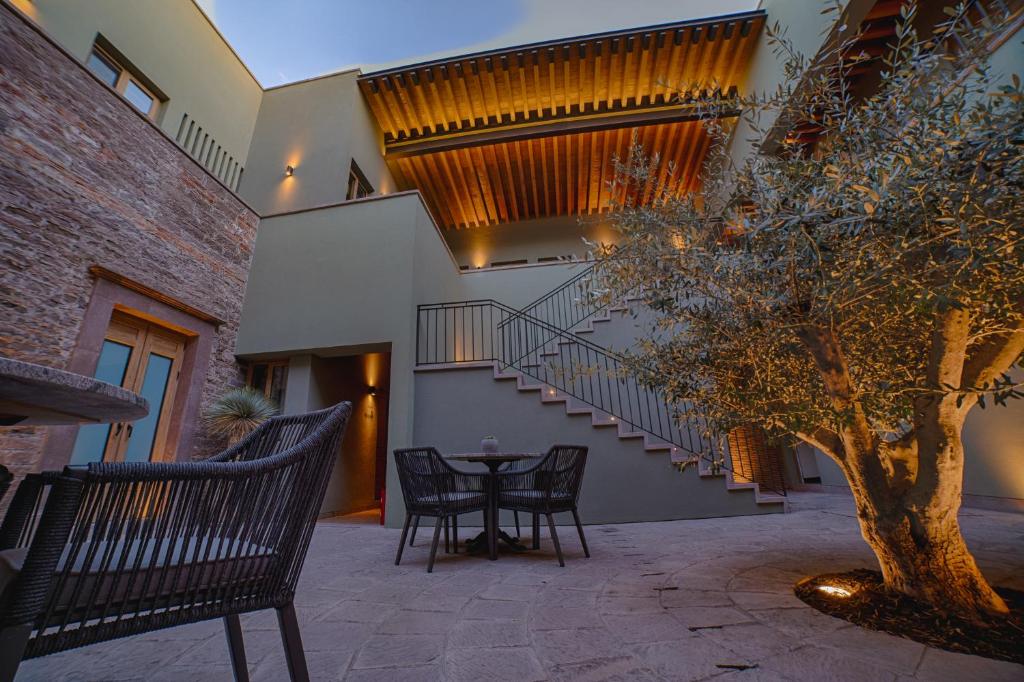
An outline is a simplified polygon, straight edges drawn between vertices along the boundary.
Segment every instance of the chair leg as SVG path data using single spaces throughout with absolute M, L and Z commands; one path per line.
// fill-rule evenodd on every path
M 32 631 L 32 626 L 30 625 L 14 626 L 0 629 L 0 682 L 13 682 L 23 656 Z
M 249 679 L 240 620 L 237 613 L 223 617 L 226 636 L 228 641 L 230 656 L 235 682 L 248 682 Z
M 533 513 L 532 518 L 532 549 L 536 550 L 540 548 L 540 518 L 538 513 Z
M 546 514 L 551 536 L 561 568 L 565 566 L 564 560 L 560 546 L 559 540 L 557 534 L 553 517 L 551 513 Z
M 289 603 L 283 607 L 276 609 L 289 672 L 292 682 L 309 682 L 309 675 L 294 607 L 293 603 Z
M 459 549 L 458 528 L 458 519 L 457 515 L 452 515 L 452 523 L 453 545 L 454 553 L 458 553 Z
M 579 535 L 584 552 L 586 557 L 589 558 L 591 557 L 580 520 L 577 509 L 573 508 L 572 512 Z
M 517 538 L 521 536 L 520 523 L 518 514 L 518 510 L 514 510 L 514 516 L 516 531 L 516 536 Z
M 450 524 L 449 519 L 446 515 L 444 518 L 444 550 L 446 554 L 450 552 Z
M 420 516 L 416 514 L 413 524 L 411 537 L 409 539 L 409 547 L 413 546 L 413 545 L 418 528 L 420 520 Z
M 433 538 L 428 563 L 428 567 L 427 569 L 428 573 L 432 572 L 433 567 L 441 533 L 444 517 L 439 516 L 436 521 Z
M 407 513 L 403 526 L 400 542 L 395 561 L 396 566 L 400 564 L 400 562 L 404 548 L 407 535 L 409 530 L 410 522 L 412 518 L 412 514 Z

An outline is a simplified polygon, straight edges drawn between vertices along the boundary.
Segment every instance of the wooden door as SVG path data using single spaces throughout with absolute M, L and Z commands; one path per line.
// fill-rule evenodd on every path
M 173 459 L 173 453 L 167 452 L 168 433 L 186 340 L 184 336 L 157 324 L 115 311 L 103 343 L 95 374 L 96 378 L 119 385 L 143 396 L 149 401 L 150 411 L 147 417 L 132 423 L 121 423 L 110 425 L 89 425 L 81 427 L 69 463 L 77 465 L 93 461 L 156 461 Z

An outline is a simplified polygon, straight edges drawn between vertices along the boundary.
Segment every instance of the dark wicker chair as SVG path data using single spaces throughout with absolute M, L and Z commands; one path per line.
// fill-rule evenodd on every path
M 0 682 L 12 681 L 21 660 L 134 634 L 215 618 L 223 618 L 236 680 L 248 680 L 239 613 L 276 608 L 291 679 L 309 680 L 292 599 L 324 494 L 352 407 L 346 402 L 331 408 L 305 415 L 273 417 L 236 445 L 209 460 L 191 463 L 102 463 L 27 476 L 20 485 L 0 529 Z
M 395 561 L 396 566 L 400 563 L 410 525 L 414 521 L 418 527 L 420 517 L 424 516 L 437 518 L 428 562 L 427 571 L 432 572 L 438 546 L 442 525 L 451 520 L 455 551 L 458 552 L 458 515 L 478 511 L 486 512 L 487 502 L 484 481 L 482 475 L 460 472 L 445 461 L 434 447 L 395 450 L 394 455 L 406 509 L 406 515 Z
M 532 514 L 532 544 L 534 549 L 539 549 L 540 514 L 545 514 L 560 566 L 565 565 L 552 514 L 563 512 L 572 512 L 586 558 L 590 556 L 577 508 L 577 503 L 587 457 L 588 448 L 583 446 L 554 445 L 540 462 L 521 470 L 498 472 L 499 488 L 498 507 L 516 512 L 520 511 Z

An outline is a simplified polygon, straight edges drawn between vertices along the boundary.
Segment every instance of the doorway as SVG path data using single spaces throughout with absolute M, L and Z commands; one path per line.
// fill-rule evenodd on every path
M 352 402 L 353 410 L 339 454 L 328 485 L 321 511 L 322 516 L 340 515 L 379 508 L 386 475 L 390 364 L 390 352 L 384 351 L 331 357 L 307 356 L 291 358 L 288 369 L 288 396 L 286 403 L 289 412 L 319 409 L 347 400 Z M 298 404 L 292 390 L 293 386 L 308 395 L 304 407 Z

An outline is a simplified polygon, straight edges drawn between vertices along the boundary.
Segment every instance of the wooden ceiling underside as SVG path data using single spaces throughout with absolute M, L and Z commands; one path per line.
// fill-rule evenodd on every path
M 609 209 L 607 183 L 612 177 L 612 155 L 627 156 L 631 133 L 636 129 L 648 153 L 679 161 L 671 189 L 692 190 L 708 144 L 692 109 L 680 104 L 677 95 L 728 94 L 742 87 L 748 61 L 766 18 L 764 12 L 756 11 L 708 19 L 553 41 L 431 62 L 360 76 L 359 85 L 383 133 L 386 158 L 400 189 L 421 189 L 439 223 L 448 228 L 472 227 L 549 216 L 595 214 Z
M 661 166 L 662 174 L 640 197 L 627 197 L 631 201 L 646 202 L 659 188 L 678 194 L 696 189 L 698 181 L 697 173 L 709 146 L 709 139 L 698 120 L 535 138 L 400 157 L 389 163 L 400 186 L 420 189 L 438 222 L 445 227 L 458 229 L 553 216 L 592 216 L 608 211 L 612 206 L 626 203 L 625 191 L 617 188 L 613 197 L 610 182 L 614 177 L 613 157 L 628 162 L 633 134 L 644 149 L 659 150 L 665 162 Z

